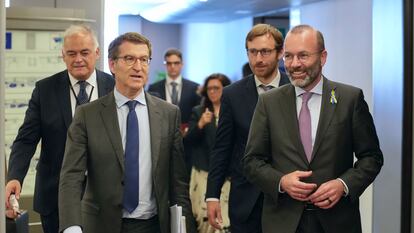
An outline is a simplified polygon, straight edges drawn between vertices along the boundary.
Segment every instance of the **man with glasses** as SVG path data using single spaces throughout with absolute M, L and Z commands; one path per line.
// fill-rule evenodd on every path
M 67 144 L 60 178 L 59 197 L 60 231 L 93 233 L 104 232 L 130 233 L 134 232 L 147 233 L 170 233 L 170 206 L 177 205 L 182 206 L 182 213 L 186 218 L 187 233 L 195 233 L 196 229 L 189 197 L 189 191 L 183 158 L 182 136 L 179 130 L 180 122 L 180 113 L 177 107 L 152 96 L 143 90 L 148 78 L 151 56 L 151 42 L 139 33 L 130 32 L 119 36 L 112 41 L 108 49 L 109 67 L 115 78 L 115 88 L 113 92 L 95 102 L 78 108 L 68 132 Z M 85 193 L 81 201 L 83 172 L 88 171 Z
M 261 233 L 261 217 L 263 196 L 258 188 L 247 181 L 242 172 L 240 161 L 244 154 L 250 124 L 259 94 L 263 93 L 272 88 L 276 88 L 289 82 L 288 77 L 278 70 L 278 63 L 283 53 L 283 36 L 277 29 L 270 25 L 264 24 L 257 24 L 247 35 L 245 44 L 248 58 L 253 74 L 225 88 L 223 93 L 215 144 L 211 154 L 206 197 L 209 221 L 211 225 L 217 229 L 221 228 L 220 224 L 222 221 L 220 203 L 220 194 L 226 176 L 230 174 L 231 184 L 229 203 L 230 231 L 240 233 Z
M 286 70 L 292 84 L 260 96 L 253 119 L 243 162 L 244 171 L 248 179 L 264 192 L 263 219 L 263 233 L 273 233 L 275 230 L 286 233 L 362 233 L 359 209 L 359 197 L 373 181 L 383 165 L 383 157 L 373 121 L 361 89 L 331 81 L 322 75 L 322 68 L 326 62 L 327 56 L 322 33 L 308 25 L 300 25 L 291 29 L 286 36 L 284 50 L 284 59 Z M 354 154 L 358 161 L 354 163 Z
M 180 108 L 181 112 L 181 123 L 183 124 L 182 129 L 184 133 L 187 128 L 187 124 L 190 120 L 192 108 L 200 103 L 201 97 L 197 94 L 198 84 L 182 77 L 181 73 L 183 66 L 182 53 L 177 49 L 172 48 L 166 51 L 164 58 L 164 63 L 166 67 L 167 75 L 165 80 L 162 80 L 152 84 L 148 87 L 148 92 L 153 93 L 170 103 L 176 105 Z
M 107 94 L 113 89 L 114 83 L 112 76 L 95 69 L 96 62 L 100 54 L 97 38 L 94 33 L 87 25 L 71 25 L 64 33 L 62 52 L 63 61 L 65 62 L 67 69 L 37 82 L 33 91 L 23 123 L 13 144 L 10 156 L 6 188 L 6 206 L 10 208 L 8 200 L 11 194 L 15 194 L 19 200 L 23 182 L 29 168 L 30 162 L 41 139 L 41 151 L 37 166 L 35 189 L 33 202 L 35 211 L 40 214 L 43 229 L 44 233 L 58 233 L 58 187 L 60 170 L 64 153 L 67 130 L 71 122 L 77 106 L 96 99 Z

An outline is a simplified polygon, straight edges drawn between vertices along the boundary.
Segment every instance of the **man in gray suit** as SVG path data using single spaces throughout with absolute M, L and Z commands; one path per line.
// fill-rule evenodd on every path
M 110 44 L 108 53 L 110 70 L 115 76 L 115 90 L 107 96 L 90 104 L 78 108 L 68 132 L 67 142 L 60 180 L 59 197 L 60 231 L 69 232 L 85 232 L 89 233 L 104 232 L 113 233 L 117 232 L 170 233 L 170 218 L 169 207 L 176 204 L 182 206 L 187 224 L 187 232 L 195 233 L 195 222 L 192 216 L 183 154 L 182 137 L 179 129 L 180 123 L 180 113 L 177 107 L 146 93 L 143 88 L 148 79 L 149 65 L 151 58 L 151 42 L 139 33 L 127 33 L 118 37 Z M 83 173 L 88 170 L 87 186 L 81 202 Z
M 327 55 L 322 34 L 308 25 L 299 25 L 290 30 L 285 39 L 284 54 L 285 67 L 292 84 L 268 92 L 260 96 L 251 125 L 245 156 L 243 160 L 245 173 L 249 180 L 260 188 L 264 193 L 263 215 L 262 222 L 264 233 L 276 232 L 293 233 L 362 233 L 359 209 L 359 197 L 373 181 L 383 165 L 383 157 L 379 144 L 374 124 L 361 89 L 328 80 L 322 74 L 322 68 L 326 61 Z M 357 160 L 354 164 L 354 153 Z

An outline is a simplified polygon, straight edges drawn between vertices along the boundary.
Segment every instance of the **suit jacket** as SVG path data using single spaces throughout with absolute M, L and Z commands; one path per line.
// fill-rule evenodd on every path
M 181 123 L 188 123 L 190 119 L 192 110 L 193 106 L 194 107 L 200 103 L 201 97 L 197 94 L 198 84 L 192 81 L 182 78 L 182 86 L 181 95 L 179 99 L 180 101 L 178 106 L 181 111 Z M 162 80 L 152 84 L 148 88 L 148 92 L 166 101 L 166 93 L 165 88 L 166 80 Z
M 313 175 L 305 180 L 319 185 L 332 179 L 341 178 L 347 185 L 349 189 L 349 194 L 341 199 L 335 206 L 327 210 L 315 210 L 315 214 L 319 219 L 326 233 L 361 233 L 361 226 L 359 208 L 359 197 L 369 184 L 373 182 L 383 163 L 383 158 L 373 121 L 361 90 L 351 86 L 330 81 L 324 78 L 323 87 L 321 109 L 316 137 L 313 149 L 311 163 L 308 162 L 301 142 L 296 107 L 296 94 L 293 85 L 287 85 L 279 89 L 270 91 L 260 97 L 255 112 L 243 162 L 246 176 L 264 192 L 263 216 L 262 220 L 264 233 L 274 232 L 274 228 L 283 233 L 294 233 L 297 227 L 304 208 L 304 203 L 293 199 L 288 194 L 277 192 L 282 175 L 298 170 L 306 171 L 312 169 Z M 332 94 L 336 97 L 337 103 L 330 103 Z M 354 152 L 357 160 L 354 164 Z
M 227 175 L 230 170 L 231 184 L 229 203 L 229 213 L 230 219 L 237 219 L 238 222 L 246 220 L 249 216 L 260 195 L 260 190 L 247 181 L 242 172 L 242 168 L 240 162 L 244 154 L 251 121 L 257 101 L 258 97 L 254 76 L 251 75 L 224 88 L 221 103 L 221 107 L 215 145 L 211 154 L 207 188 L 206 198 L 220 198 L 221 189 Z M 282 72 L 279 86 L 289 83 L 288 77 Z
M 23 186 L 23 181 L 27 173 L 30 162 L 35 152 L 38 142 L 42 139 L 40 157 L 37 166 L 36 179 L 34 197 L 34 210 L 43 215 L 47 215 L 58 208 L 58 190 L 59 176 L 64 153 L 67 130 L 72 120 L 72 115 L 70 95 L 70 83 L 67 69 L 42 80 L 36 83 L 26 112 L 24 121 L 13 144 L 9 162 L 8 180 L 17 179 Z M 96 69 L 98 92 L 98 96 L 104 96 L 112 90 L 114 85 L 114 80 L 112 76 Z
M 62 166 L 61 179 L 59 191 L 59 205 L 60 231 L 70 226 L 77 225 L 82 226 L 84 233 L 106 232 L 113 233 L 121 231 L 124 166 L 124 153 L 118 121 L 115 99 L 113 92 L 107 96 L 87 105 L 79 107 L 69 128 L 64 160 Z M 189 189 L 184 168 L 182 138 L 179 128 L 180 113 L 177 107 L 150 95 L 146 94 L 150 125 L 153 190 L 157 203 L 158 216 L 160 224 L 161 233 L 170 233 L 170 220 L 169 207 L 175 204 L 182 206 L 187 223 L 187 232 L 196 233 L 195 221 L 192 215 L 188 193 Z M 87 185 L 82 201 L 81 200 L 83 174 L 88 171 Z
M 205 125 L 203 129 L 198 129 L 198 123 L 202 115 L 205 110 L 202 105 L 199 105 L 195 107 L 194 106 L 189 124 L 189 129 L 187 133 L 185 138 L 188 143 L 191 147 L 191 154 L 192 164 L 195 168 L 203 170 L 208 172 L 209 166 L 209 157 L 215 141 L 216 131 L 217 127 L 216 126 L 214 116 L 211 122 Z

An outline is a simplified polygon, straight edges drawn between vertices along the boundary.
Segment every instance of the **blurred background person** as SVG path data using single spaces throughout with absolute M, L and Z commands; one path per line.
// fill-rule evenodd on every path
M 193 108 L 189 124 L 189 129 L 185 139 L 190 146 L 191 144 L 192 168 L 190 183 L 190 197 L 193 207 L 193 213 L 197 221 L 199 233 L 225 232 L 229 228 L 228 207 L 228 199 L 230 184 L 228 179 L 223 186 L 221 198 L 223 219 L 223 230 L 217 230 L 208 224 L 207 209 L 205 200 L 209 163 L 209 156 L 215 141 L 215 137 L 219 116 L 220 108 L 220 104 L 223 88 L 231 83 L 229 79 L 226 75 L 219 73 L 214 73 L 207 77 L 202 88 L 201 93 L 202 99 L 201 104 Z

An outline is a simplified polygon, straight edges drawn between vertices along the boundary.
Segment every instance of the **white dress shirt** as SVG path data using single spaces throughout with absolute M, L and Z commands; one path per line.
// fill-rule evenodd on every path
M 179 104 L 181 96 L 182 88 L 182 76 L 180 75 L 174 80 L 167 75 L 166 80 L 165 90 L 166 96 L 166 100 L 167 102 L 172 103 L 171 95 L 172 93 L 172 87 L 171 83 L 173 82 L 177 83 L 177 87 L 176 85 L 178 97 L 177 100 Z
M 92 101 L 98 99 L 98 88 L 97 83 L 96 70 L 93 71 L 93 72 L 87 80 L 85 80 L 87 85 L 86 86 L 86 92 L 88 96 L 90 101 Z M 69 72 L 68 72 L 70 83 L 71 84 L 70 97 L 71 103 L 72 117 L 74 116 L 77 102 L 77 96 L 80 90 L 80 86 L 78 82 L 79 80 L 74 78 Z

